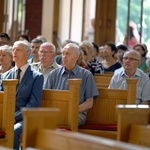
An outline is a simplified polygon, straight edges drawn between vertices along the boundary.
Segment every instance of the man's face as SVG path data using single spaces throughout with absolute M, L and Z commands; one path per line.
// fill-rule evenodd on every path
M 39 59 L 42 64 L 49 64 L 49 65 L 53 62 L 55 55 L 55 53 L 49 45 L 41 45 L 40 49 L 39 50 Z
M 12 50 L 13 60 L 15 63 L 24 64 L 27 62 L 29 54 L 30 53 L 26 51 L 24 45 L 20 43 L 16 43 L 18 44 L 14 44 L 12 48 L 13 52 Z
M 65 67 L 69 70 L 73 69 L 73 68 L 75 65 L 79 57 L 79 56 L 76 51 L 72 48 L 68 46 L 65 46 L 63 50 L 62 51 L 62 62 Z
M 139 59 L 136 54 L 129 51 L 130 52 L 125 53 L 123 57 L 123 66 L 125 69 L 126 70 L 135 70 L 139 65 Z
M 31 52 L 33 56 L 34 57 L 38 57 L 40 55 L 38 53 L 41 43 L 31 43 Z

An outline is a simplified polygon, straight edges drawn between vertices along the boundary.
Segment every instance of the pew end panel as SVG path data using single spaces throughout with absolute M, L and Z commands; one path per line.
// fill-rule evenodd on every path
M 69 90 L 53 90 L 47 89 L 43 90 L 43 95 L 41 107 L 56 107 L 60 108 L 60 113 L 61 111 L 59 118 L 60 118 L 58 122 L 59 126 L 57 127 L 62 128 L 64 128 L 69 129 L 73 131 L 78 131 L 78 115 L 80 91 L 80 87 L 81 79 L 70 79 L 68 80 L 69 84 Z
M 129 133 L 131 125 L 146 125 L 150 123 L 150 109 L 148 105 L 119 105 L 115 108 L 117 109 L 118 117 L 118 125 L 117 140 L 127 142 L 129 141 Z M 136 135 L 137 137 L 137 134 Z
M 137 125 L 133 124 L 135 125 L 131 125 L 129 134 L 129 138 L 128 142 L 133 144 L 145 146 L 150 147 L 150 125 Z
M 4 91 L 1 91 L 0 94 L 0 127 L 1 131 L 5 132 L 5 136 L 4 138 L 0 138 L 0 145 L 3 146 L 11 148 L 13 147 L 14 131 L 14 116 L 15 110 L 16 94 L 16 86 L 18 82 L 18 80 L 14 79 L 6 79 L 8 80 L 3 80 Z
M 34 147 L 35 141 L 37 134 L 38 130 L 43 128 L 48 129 L 56 129 L 59 117 L 60 110 L 57 108 L 23 108 L 22 110 L 24 122 L 23 130 L 22 145 L 23 149 L 25 149 L 27 147 Z
M 128 89 L 126 90 L 118 89 L 114 89 L 98 88 L 100 95 L 94 101 L 93 107 L 88 111 L 88 113 L 85 125 L 80 127 L 79 128 L 79 132 L 100 136 L 108 138 L 115 139 L 117 138 L 117 118 L 116 105 L 121 104 L 136 103 L 136 84 L 138 80 L 136 79 L 127 79 Z

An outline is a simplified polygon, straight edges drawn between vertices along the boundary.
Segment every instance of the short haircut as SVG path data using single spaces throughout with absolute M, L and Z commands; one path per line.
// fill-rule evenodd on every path
M 8 45 L 2 45 L 4 46 L 0 46 L 0 52 L 5 52 L 12 56 L 12 47 Z
M 79 56 L 80 54 L 80 50 L 79 46 L 74 43 L 69 43 L 62 49 L 66 49 L 66 47 L 73 48 Z
M 10 36 L 6 33 L 0 33 L 0 37 L 2 38 L 6 38 L 8 43 L 9 41 L 10 43 Z
M 128 49 L 128 47 L 126 45 L 122 44 L 120 45 L 119 45 L 116 47 L 118 52 L 119 48 L 120 49 L 124 51 L 127 51 Z
M 94 48 L 95 48 L 98 54 L 99 51 L 99 45 L 96 43 L 92 42 Z
M 137 58 L 140 62 L 141 58 L 141 57 L 140 53 L 134 50 L 130 50 L 125 52 L 124 51 L 123 58 L 126 54 L 127 53 L 135 53 L 137 57 Z
M 112 51 L 114 51 L 114 54 L 111 56 L 115 57 L 114 56 L 117 51 L 116 45 L 112 42 L 106 42 L 105 45 L 110 46 Z
M 21 44 L 25 47 L 24 48 L 27 52 L 31 52 L 31 46 L 29 42 L 25 41 L 18 41 L 14 42 L 14 45 L 19 44 Z
M 33 39 L 32 39 L 31 43 L 41 43 L 42 45 L 43 41 L 41 39 L 35 38 Z

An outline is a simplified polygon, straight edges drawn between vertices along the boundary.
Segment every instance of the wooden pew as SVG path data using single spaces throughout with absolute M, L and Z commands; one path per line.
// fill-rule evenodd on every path
M 61 111 L 57 108 L 23 108 L 22 110 L 24 122 L 23 131 L 22 144 L 22 148 L 25 149 L 27 147 L 34 147 L 35 142 L 36 138 L 35 137 L 37 136 L 37 132 L 38 130 L 43 128 L 46 129 L 56 129 L 57 127 L 58 119 L 60 112 Z
M 99 87 L 108 88 L 108 87 L 110 83 L 110 81 L 113 75 L 113 73 L 107 73 L 103 74 L 95 74 L 94 76 L 95 82 L 98 88 Z
M 68 80 L 69 84 L 69 90 L 52 90 L 48 89 L 43 90 L 43 94 L 41 107 L 55 107 L 60 108 L 60 114 L 59 121 L 58 123 L 60 128 L 70 129 L 70 130 L 74 131 L 78 131 L 78 112 L 80 92 L 80 87 L 81 79 L 70 79 Z
M 147 125 L 150 124 L 150 107 L 147 105 L 119 105 L 117 106 L 118 118 L 118 125 L 117 140 L 131 143 L 141 145 L 150 147 L 150 126 Z
M 23 149 L 34 148 L 34 150 L 40 149 L 41 150 L 77 150 L 99 150 L 103 149 L 108 150 L 123 150 L 127 149 L 138 150 L 148 150 L 148 148 L 144 147 L 137 146 L 129 144 L 127 144 L 113 140 L 88 135 L 71 131 L 66 131 L 65 133 L 59 130 L 54 130 L 58 117 L 57 110 L 53 109 L 54 110 L 50 109 L 49 110 L 44 108 L 42 110 L 41 108 L 29 109 L 25 108 L 27 109 L 23 109 L 24 122 L 23 133 Z M 50 121 L 51 123 L 48 122 L 48 120 L 53 120 L 54 122 Z
M 127 90 L 115 89 L 98 88 L 100 95 L 94 101 L 94 103 L 92 109 L 89 110 L 86 122 L 84 126 L 80 126 L 79 128 L 79 132 L 85 133 L 88 134 L 100 136 L 113 139 L 116 139 L 117 135 L 117 120 L 116 105 L 119 104 L 135 104 L 136 102 L 136 84 L 138 79 L 127 79 L 127 85 L 128 83 Z
M 7 80 L 3 80 L 4 91 L 1 91 L 0 94 L 0 131 L 5 133 L 5 137 L 4 138 L 0 138 L 0 145 L 3 146 L 13 148 L 14 131 L 14 116 L 15 110 L 16 94 L 16 86 L 18 82 L 18 80 L 12 79 L 14 80 L 11 79 Z

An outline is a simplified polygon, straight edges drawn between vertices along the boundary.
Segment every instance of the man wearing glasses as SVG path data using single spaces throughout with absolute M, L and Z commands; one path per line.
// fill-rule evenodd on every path
M 55 47 L 52 43 L 48 42 L 45 42 L 41 44 L 38 52 L 39 54 L 39 62 L 35 63 L 32 63 L 31 66 L 33 68 L 37 71 L 43 74 L 44 78 L 44 83 L 49 73 L 53 70 L 61 66 L 57 64 L 55 60 L 56 53 L 56 49 Z
M 127 89 L 126 77 L 127 78 L 137 78 L 139 79 L 137 85 L 136 103 L 137 104 L 149 104 L 150 96 L 150 90 L 149 92 L 150 86 L 150 81 L 148 77 L 142 70 L 138 69 L 138 67 L 140 63 L 141 58 L 140 54 L 136 51 L 135 50 L 132 50 L 125 52 L 123 58 L 123 67 L 115 71 L 113 76 L 110 82 L 109 88 L 122 89 Z

